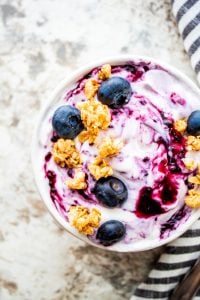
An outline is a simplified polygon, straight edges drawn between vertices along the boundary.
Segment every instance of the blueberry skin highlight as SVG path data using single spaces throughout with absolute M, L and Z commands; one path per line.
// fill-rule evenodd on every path
M 111 176 L 104 178 L 100 178 L 95 184 L 94 190 L 93 191 L 97 199 L 104 205 L 108 207 L 113 208 L 121 205 L 128 197 L 128 192 L 127 188 L 123 182 L 119 179 L 113 176 Z
M 102 82 L 97 94 L 98 100 L 104 104 L 109 106 L 111 108 L 120 108 L 122 107 L 129 102 L 130 99 L 132 94 L 132 89 L 130 83 L 125 79 L 121 77 L 115 76 L 112 77 Z
M 76 108 L 70 105 L 63 105 L 58 108 L 54 113 L 52 120 L 52 125 L 55 131 L 60 138 L 69 139 L 74 139 L 84 128 L 81 119 L 80 111 Z
M 197 111 L 193 111 L 190 115 L 187 121 L 187 132 L 192 135 L 196 136 L 200 135 L 200 110 L 195 110 Z
M 111 220 L 102 224 L 98 229 L 96 237 L 102 245 L 107 246 L 109 246 L 121 240 L 122 240 L 125 235 L 126 231 L 125 225 L 121 222 L 117 220 Z

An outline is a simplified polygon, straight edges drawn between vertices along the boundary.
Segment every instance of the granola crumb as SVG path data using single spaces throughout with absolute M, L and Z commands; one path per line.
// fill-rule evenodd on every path
M 75 173 L 75 174 L 74 178 L 71 178 L 66 181 L 66 186 L 70 188 L 71 189 L 85 189 L 87 187 L 87 183 L 85 181 L 85 173 L 83 171 L 79 170 L 78 169 Z
M 69 220 L 70 224 L 76 228 L 80 233 L 87 235 L 91 235 L 94 233 L 94 229 L 99 227 L 99 226 L 101 219 L 101 212 L 95 208 L 92 208 L 91 211 L 86 207 L 82 206 L 71 206 L 69 212 Z
M 119 139 L 114 139 L 110 137 L 108 137 L 104 139 L 103 140 L 99 146 L 98 149 L 99 151 L 99 155 L 103 158 L 110 156 L 114 156 L 117 155 L 123 146 L 123 141 Z
M 99 84 L 97 80 L 93 78 L 91 78 L 87 80 L 85 84 L 84 91 L 85 95 L 88 100 L 93 100 L 99 88 Z
M 94 176 L 96 180 L 100 179 L 102 177 L 107 177 L 112 175 L 113 174 L 113 170 L 112 169 L 105 160 L 106 159 L 100 158 L 102 157 L 98 157 L 89 165 L 88 169 L 89 168 L 90 173 Z
M 188 136 L 187 139 L 188 150 L 192 150 L 196 151 L 200 150 L 200 136 Z
M 66 167 L 71 168 L 76 168 L 81 166 L 81 159 L 80 154 L 76 148 L 75 145 L 74 141 L 68 139 L 64 140 L 65 139 L 60 139 L 54 144 L 53 149 L 53 157 L 55 162 L 62 167 L 68 166 Z
M 194 159 L 190 158 L 186 158 L 185 160 L 184 158 L 184 164 L 187 169 L 191 171 L 193 171 L 194 170 L 196 166 L 195 167 L 195 163 Z
M 77 107 L 80 109 L 82 121 L 86 129 L 86 133 L 85 131 L 79 135 L 79 141 L 83 140 L 84 141 L 88 139 L 92 142 L 94 142 L 98 134 L 100 129 L 106 130 L 110 124 L 111 118 L 110 112 L 108 107 L 100 102 L 98 101 L 87 101 L 85 102 L 81 102 L 77 103 Z
M 100 80 L 104 80 L 108 79 L 111 75 L 111 66 L 110 64 L 106 64 L 102 66 L 100 71 L 98 73 L 98 77 Z
M 110 112 L 107 106 L 98 101 L 94 101 L 90 102 L 91 101 L 87 101 L 85 102 L 79 102 L 77 105 L 81 112 L 81 118 L 85 127 L 88 129 L 92 128 L 107 129 L 110 123 L 111 117 Z
M 99 129 L 97 128 L 93 128 L 91 129 L 86 131 L 82 131 L 79 135 L 78 137 L 80 142 L 83 143 L 86 141 L 90 142 L 89 143 L 89 144 L 93 144 L 94 143 L 99 132 Z
M 181 119 L 176 121 L 175 120 L 174 127 L 178 132 L 183 133 L 184 133 L 187 127 L 187 121 L 185 117 L 184 119 Z
M 188 182 L 195 184 L 198 184 L 199 186 L 200 182 L 200 176 L 198 173 L 196 176 L 192 176 L 188 178 Z
M 185 204 L 190 207 L 193 208 L 195 208 L 200 207 L 200 192 L 193 189 L 192 189 L 188 191 L 188 194 L 185 199 Z

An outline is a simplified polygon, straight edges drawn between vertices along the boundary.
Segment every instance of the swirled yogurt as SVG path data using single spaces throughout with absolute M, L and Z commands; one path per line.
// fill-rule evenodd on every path
M 84 86 L 88 78 L 96 78 L 101 66 L 96 67 L 77 81 L 68 85 L 62 95 L 60 95 L 48 109 L 40 126 L 39 141 L 37 154 L 39 159 L 43 183 L 48 194 L 55 208 L 69 227 L 72 233 L 81 236 L 69 223 L 68 214 L 70 206 L 78 205 L 90 208 L 96 207 L 101 213 L 101 223 L 111 220 L 118 220 L 125 224 L 126 233 L 123 239 L 109 248 L 116 250 L 132 249 L 133 245 L 140 245 L 141 243 L 168 238 L 175 230 L 179 230 L 180 225 L 186 222 L 193 211 L 184 204 L 184 200 L 190 186 L 187 179 L 194 172 L 188 170 L 183 163 L 186 157 L 194 158 L 196 162 L 200 157 L 199 152 L 187 151 L 186 140 L 182 134 L 175 130 L 173 125 L 176 120 L 187 118 L 192 111 L 199 108 L 199 95 L 187 83 L 159 65 L 146 61 L 130 61 L 125 64 L 112 66 L 111 76 L 121 76 L 130 82 L 133 92 L 130 101 L 123 107 L 119 109 L 110 109 L 111 117 L 111 122 L 108 130 L 101 130 L 97 138 L 97 143 L 107 136 L 114 138 L 123 138 L 124 144 L 118 155 L 109 158 L 109 163 L 113 171 L 113 175 L 122 180 L 128 188 L 128 198 L 121 207 L 109 208 L 102 205 L 96 198 L 93 189 L 96 181 L 87 168 L 98 154 L 96 145 L 87 142 L 81 143 L 77 136 L 75 143 L 83 161 L 82 171 L 86 174 L 87 188 L 83 190 L 72 190 L 64 184 L 72 176 L 73 170 L 68 168 L 62 168 L 54 162 L 52 155 L 52 145 L 57 141 L 57 137 L 53 131 L 51 122 L 54 111 L 61 105 L 69 104 L 74 106 L 80 101 L 86 101 Z M 99 244 L 95 231 L 93 235 L 86 237 L 92 243 Z

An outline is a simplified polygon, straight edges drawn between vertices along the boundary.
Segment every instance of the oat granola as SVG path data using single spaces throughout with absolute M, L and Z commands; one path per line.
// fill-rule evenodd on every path
M 81 102 L 77 103 L 77 107 L 80 109 L 82 121 L 86 129 L 86 132 L 80 134 L 80 135 L 79 139 L 85 141 L 85 138 L 89 140 L 91 135 L 91 140 L 94 142 L 98 133 L 100 128 L 101 129 L 106 130 L 110 124 L 111 118 L 110 112 L 108 107 L 100 102 L 98 101 L 84 101 L 86 102 Z
M 190 150 L 199 151 L 200 149 L 200 136 L 188 136 L 187 138 L 187 142 L 188 148 L 187 146 L 188 150 Z
M 195 208 L 200 207 L 200 192 L 196 190 L 192 189 L 188 191 L 188 194 L 185 199 L 185 204 L 190 207 L 193 208 Z
M 94 229 L 99 227 L 99 226 L 101 219 L 101 213 L 98 209 L 94 208 L 93 207 L 90 211 L 87 207 L 81 206 L 71 206 L 69 212 L 69 220 L 70 224 L 76 228 L 80 233 L 87 235 L 91 235 L 94 233 Z
M 123 141 L 119 139 L 114 139 L 110 137 L 106 137 L 108 138 L 102 139 L 104 140 L 100 142 L 102 143 L 98 146 L 99 154 L 102 158 L 104 158 L 109 156 L 113 156 L 117 155 L 123 146 Z
M 196 165 L 194 159 L 190 158 L 186 158 L 185 160 L 184 158 L 184 164 L 187 169 L 191 171 L 193 171 L 195 169 Z
M 78 137 L 80 142 L 83 143 L 86 141 L 90 142 L 89 143 L 89 144 L 93 144 L 95 141 L 99 132 L 99 129 L 97 128 L 92 128 L 86 131 L 82 131 L 79 135 Z
M 195 184 L 198 184 L 199 186 L 200 182 L 200 176 L 198 173 L 196 176 L 192 176 L 188 178 L 188 182 Z
M 80 154 L 76 148 L 75 145 L 74 141 L 68 139 L 64 140 L 65 139 L 59 139 L 53 146 L 53 157 L 55 162 L 62 167 L 68 166 L 66 167 L 71 168 L 76 168 L 81 166 L 81 159 Z
M 111 66 L 110 64 L 106 64 L 102 66 L 100 71 L 98 73 L 98 77 L 100 80 L 104 80 L 108 79 L 111 75 Z
M 75 174 L 74 178 L 71 178 L 66 181 L 66 186 L 70 188 L 71 189 L 85 189 L 87 187 L 87 183 L 85 181 L 85 173 L 83 171 L 79 170 L 78 169 L 75 173 Z
M 184 133 L 187 127 L 187 121 L 184 117 L 184 119 L 182 119 L 175 121 L 174 126 L 174 127 L 178 132 L 183 133 Z
M 96 180 L 100 179 L 102 177 L 107 177 L 112 175 L 113 174 L 113 170 L 112 169 L 108 164 L 105 159 L 101 158 L 102 157 L 98 157 L 89 165 L 88 169 L 89 168 L 90 173 L 94 176 Z
M 99 84 L 97 80 L 93 78 L 89 79 L 88 79 L 85 84 L 84 91 L 85 95 L 88 100 L 93 100 L 99 88 Z

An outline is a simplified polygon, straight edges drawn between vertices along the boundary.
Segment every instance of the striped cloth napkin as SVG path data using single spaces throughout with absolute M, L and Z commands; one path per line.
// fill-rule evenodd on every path
M 182 36 L 185 49 L 189 56 L 191 61 L 192 66 L 197 75 L 197 78 L 200 84 L 200 0 L 172 0 L 172 10 L 177 22 L 179 31 Z
M 146 299 L 150 300 L 154 299 L 161 300 L 168 299 L 168 298 L 172 291 L 183 278 L 188 271 L 193 266 L 200 255 L 200 218 L 188 231 L 179 238 L 170 244 L 166 247 L 164 252 L 156 264 L 154 269 L 149 273 L 148 277 L 145 282 L 139 285 L 134 294 L 131 298 L 131 300 L 142 300 Z M 196 300 L 200 300 L 200 289 L 194 298 Z
M 145 299 L 150 300 L 154 299 L 161 300 L 167 299 L 177 285 L 189 270 L 196 262 L 200 255 L 200 218 L 187 232 L 166 247 L 164 252 L 156 264 L 154 269 L 150 272 L 145 282 L 139 285 L 130 300 L 140 300 Z M 180 34 L 182 35 L 184 46 L 190 58 L 192 66 L 197 75 L 198 82 L 200 83 L 200 0 L 172 0 L 172 10 L 177 22 Z M 199 290 L 193 300 L 200 300 L 200 288 Z

